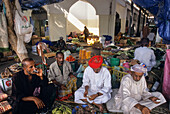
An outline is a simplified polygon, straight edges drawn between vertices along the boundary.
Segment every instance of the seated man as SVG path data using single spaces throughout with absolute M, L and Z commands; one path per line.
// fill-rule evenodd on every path
M 19 72 L 14 76 L 13 77 L 12 82 L 13 80 L 12 92 L 12 96 L 16 96 L 16 104 L 13 111 L 14 114 L 33 114 L 41 111 L 51 107 L 53 102 L 55 99 L 56 91 L 55 93 L 55 88 L 53 84 L 48 84 L 48 80 L 47 77 L 43 76 L 42 71 L 42 69 L 37 69 L 35 68 L 35 64 L 32 58 L 27 58 L 22 61 L 23 70 Z
M 58 49 L 58 50 L 63 51 L 61 50 L 66 50 L 67 48 L 67 46 L 64 40 L 63 41 L 63 37 L 60 37 L 60 38 L 57 43 Z
M 58 88 L 59 89 L 58 92 L 59 97 L 63 97 L 69 94 L 72 94 L 76 89 L 77 91 L 77 88 L 76 83 L 77 79 L 73 74 L 72 67 L 71 69 L 71 64 L 68 62 L 64 60 L 64 54 L 61 52 L 57 52 L 56 55 L 56 61 L 50 65 L 50 67 L 48 77 L 49 81 L 52 81 Z
M 83 83 L 82 87 L 79 88 L 75 93 L 75 102 L 78 103 L 85 104 L 85 102 L 88 102 L 93 104 L 99 107 L 100 111 L 103 112 L 103 108 L 102 104 L 107 102 L 111 97 L 111 77 L 110 73 L 107 68 L 103 67 L 102 68 L 103 59 L 100 55 L 92 57 L 89 61 L 89 65 L 85 70 L 83 78 Z
M 146 68 L 138 64 L 135 64 L 131 69 L 131 74 L 128 74 L 126 75 L 122 78 L 120 87 L 117 96 L 116 94 L 114 99 L 116 104 L 115 104 L 117 109 L 119 109 L 123 110 L 124 114 L 142 114 L 150 114 L 150 111 L 154 108 L 166 102 L 166 101 L 162 94 L 158 92 L 153 92 L 151 93 L 147 91 L 147 88 L 145 78 L 143 75 L 146 71 Z

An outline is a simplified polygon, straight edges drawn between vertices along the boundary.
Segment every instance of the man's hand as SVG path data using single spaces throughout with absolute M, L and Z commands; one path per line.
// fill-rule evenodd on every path
M 35 74 L 40 77 L 42 81 L 43 79 L 43 70 L 39 68 L 38 70 L 37 68 L 38 73 Z
M 88 93 L 88 90 L 85 90 L 84 95 L 84 97 L 87 97 Z
M 33 73 L 40 77 L 44 76 L 43 75 L 43 70 L 39 68 L 36 68 L 35 71 L 38 71 Z
M 38 109 L 44 108 L 45 106 L 45 105 L 42 100 L 36 97 L 34 97 L 33 100 L 36 105 Z
M 98 94 L 95 94 L 91 95 L 89 99 L 90 101 L 96 99 L 94 98 L 98 97 Z
M 66 86 L 62 84 L 61 87 L 62 90 L 66 90 L 68 88 Z
M 134 106 L 142 112 L 142 114 L 150 114 L 150 110 L 145 106 L 138 104 L 137 104 Z
M 141 114 L 150 114 L 150 110 L 148 108 L 144 106 L 141 112 L 143 113 Z
M 150 97 L 149 99 L 155 103 L 156 104 L 160 103 L 160 101 L 158 102 L 157 100 L 161 100 L 156 97 Z

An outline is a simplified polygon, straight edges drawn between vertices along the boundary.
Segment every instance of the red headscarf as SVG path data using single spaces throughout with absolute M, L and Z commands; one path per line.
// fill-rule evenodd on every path
M 102 65 L 103 61 L 103 60 L 102 56 L 98 55 L 97 55 L 95 56 L 94 56 L 90 59 L 88 63 L 90 64 L 88 65 L 92 68 L 96 68 L 95 69 L 100 67 Z

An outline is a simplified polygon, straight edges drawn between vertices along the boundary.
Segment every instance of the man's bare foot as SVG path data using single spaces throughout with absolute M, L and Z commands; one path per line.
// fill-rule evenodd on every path
M 104 111 L 103 106 L 102 104 L 94 104 L 99 108 L 100 112 L 103 112 Z

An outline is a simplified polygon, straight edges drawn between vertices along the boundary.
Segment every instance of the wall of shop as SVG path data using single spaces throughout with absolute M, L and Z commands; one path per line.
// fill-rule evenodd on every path
M 116 4 L 116 12 L 120 15 L 121 23 L 121 27 L 120 32 L 124 33 L 125 31 L 126 21 L 127 9 L 125 4 L 120 4 L 118 1 Z
M 57 41 L 61 36 L 65 38 L 66 34 L 66 18 L 62 18 L 64 17 L 64 14 L 56 14 L 58 15 L 54 14 L 49 14 L 48 17 L 49 28 L 50 40 L 53 41 Z
M 90 3 L 82 1 L 79 1 L 77 2 L 71 6 L 67 19 L 67 34 L 69 34 L 71 32 L 75 32 L 79 33 L 83 32 L 84 28 L 84 26 L 88 26 L 86 27 L 88 28 L 90 33 L 92 33 L 96 35 L 99 35 L 99 18 L 97 14 L 96 16 L 96 11 L 95 9 Z
M 51 5 L 50 4 L 47 8 L 49 24 L 50 36 L 50 40 L 55 41 L 53 40 L 58 40 L 55 38 L 59 38 L 62 34 L 65 39 L 66 37 L 66 36 L 70 31 L 71 30 L 67 30 L 67 24 L 68 26 L 71 23 L 67 22 L 67 20 L 69 13 L 70 8 L 73 4 L 77 2 L 79 0 L 66 0 L 68 1 L 63 1 L 63 2 Z M 104 0 L 91 1 L 93 0 L 85 0 L 93 6 L 96 11 L 96 15 L 100 16 L 99 17 L 99 34 L 100 36 L 105 34 L 106 35 L 113 35 L 114 33 L 114 24 L 115 18 L 114 20 L 115 10 L 115 2 L 117 2 L 113 0 L 112 7 L 112 9 L 111 9 L 110 8 L 110 4 L 112 0 L 105 0 L 104 4 L 103 1 Z M 63 27 L 59 27 L 55 22 L 49 22 L 51 21 L 55 21 L 58 17 L 59 19 L 59 21 Z M 89 24 L 95 21 L 93 20 L 87 22 L 88 26 L 90 26 Z M 73 27 L 72 29 L 76 30 L 74 26 L 71 27 Z M 65 26 L 66 26 L 66 28 L 62 28 Z M 55 31 L 60 31 L 59 33 Z M 110 13 L 109 15 L 110 11 L 111 10 L 111 15 Z M 57 27 L 52 27 L 52 26 L 56 26 Z M 57 30 L 52 30 L 55 29 Z M 55 16 L 56 15 L 58 16 Z M 90 29 L 89 30 L 90 32 Z
M 98 36 L 106 35 L 110 35 L 114 37 L 115 27 L 115 18 L 116 12 L 118 12 L 120 16 L 121 20 L 121 30 L 120 30 L 123 34 L 125 31 L 126 21 L 127 19 L 130 24 L 130 12 L 127 12 L 127 9 L 131 10 L 130 5 L 131 4 L 126 3 L 125 0 L 105 0 L 104 4 L 102 0 L 96 0 L 98 1 L 90 0 L 85 0 L 81 1 L 77 0 L 65 0 L 65 1 L 58 3 L 49 5 L 43 7 L 47 10 L 48 16 L 48 22 L 49 26 L 50 40 L 54 41 L 58 40 L 60 36 L 63 36 L 66 40 L 66 35 L 67 35 L 71 32 L 82 32 L 84 29 L 84 25 L 86 25 L 91 33 L 91 30 L 96 31 L 96 33 L 100 35 Z M 69 21 L 69 17 L 70 13 L 80 21 L 81 27 L 77 27 L 76 25 Z M 134 8 L 134 13 L 136 17 L 132 20 L 136 20 L 131 23 L 133 24 L 134 23 L 135 24 L 135 28 L 137 28 L 137 24 L 139 11 Z M 77 5 L 79 6 L 75 8 L 73 8 L 74 5 L 78 3 L 83 3 L 81 2 L 85 2 L 84 6 Z M 26 10 L 28 11 L 24 12 L 27 16 L 27 17 L 31 17 L 31 10 Z M 142 30 L 143 16 L 141 15 L 140 27 L 140 31 Z M 78 23 L 77 21 L 74 22 Z

